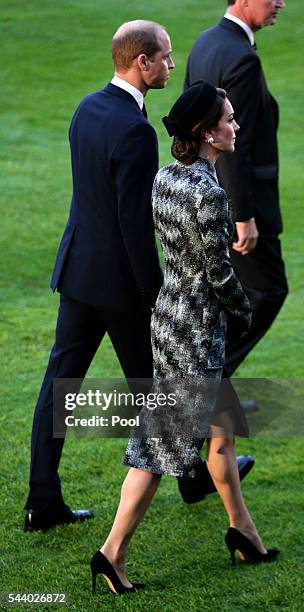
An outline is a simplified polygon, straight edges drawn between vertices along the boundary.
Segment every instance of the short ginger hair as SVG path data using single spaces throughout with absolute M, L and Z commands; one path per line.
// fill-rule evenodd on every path
M 144 20 L 138 20 L 124 23 L 114 35 L 112 41 L 112 56 L 115 68 L 120 70 L 127 71 L 131 66 L 135 58 L 142 53 L 146 54 L 150 58 L 154 56 L 161 48 L 159 40 L 160 36 L 164 33 L 165 28 L 156 22 Z

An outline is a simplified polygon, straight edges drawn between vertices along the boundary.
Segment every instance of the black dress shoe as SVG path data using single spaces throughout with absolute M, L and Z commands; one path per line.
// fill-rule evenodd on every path
M 184 501 L 189 504 L 196 503 L 203 500 L 205 496 L 216 492 L 216 489 L 207 467 L 207 463 L 201 459 L 195 467 L 195 476 L 191 478 L 187 476 L 177 478 L 179 490 Z M 243 480 L 255 464 L 255 459 L 249 455 L 242 455 L 237 457 L 237 460 L 240 480 Z
M 92 511 L 86 510 L 72 510 L 67 506 L 62 506 L 60 507 L 48 512 L 40 512 L 36 510 L 28 510 L 25 517 L 24 527 L 24 531 L 36 531 L 40 530 L 45 531 L 57 525 L 64 524 L 69 524 L 78 522 L 82 522 L 94 516 Z
M 244 411 L 244 412 L 249 413 L 254 412 L 259 410 L 257 403 L 255 400 L 246 400 L 242 402 L 241 401 L 241 406 Z

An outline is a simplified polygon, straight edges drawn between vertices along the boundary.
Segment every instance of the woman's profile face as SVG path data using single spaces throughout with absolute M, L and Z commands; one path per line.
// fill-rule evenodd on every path
M 212 144 L 213 147 L 219 151 L 224 152 L 234 152 L 236 135 L 240 128 L 234 119 L 234 111 L 232 106 L 228 98 L 225 98 L 224 103 L 224 110 L 223 114 L 216 127 L 211 132 L 214 141 Z

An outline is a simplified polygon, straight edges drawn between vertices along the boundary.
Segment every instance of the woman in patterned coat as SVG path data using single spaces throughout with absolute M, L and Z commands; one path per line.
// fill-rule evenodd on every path
M 163 121 L 170 136 L 174 136 L 172 152 L 177 161 L 161 169 L 156 176 L 153 191 L 153 206 L 155 225 L 160 236 L 165 258 L 164 280 L 152 317 L 152 340 L 155 386 L 166 385 L 175 380 L 183 381 L 185 386 L 202 381 L 220 381 L 225 357 L 226 315 L 234 317 L 241 335 L 247 332 L 251 319 L 250 305 L 232 268 L 229 256 L 229 246 L 233 233 L 226 194 L 218 184 L 214 165 L 221 152 L 233 153 L 236 134 L 239 128 L 234 119 L 233 110 L 225 92 L 203 81 L 190 87 L 177 101 Z M 94 586 L 97 573 L 103 574 L 113 592 L 122 593 L 144 586 L 129 582 L 125 573 L 125 556 L 130 539 L 148 507 L 164 474 L 180 476 L 190 473 L 204 440 L 191 433 L 188 418 L 188 430 L 185 436 L 175 423 L 187 422 L 181 418 L 176 407 L 176 420 L 173 412 L 164 412 L 171 435 L 136 437 L 130 438 L 124 462 L 130 469 L 122 487 L 120 504 L 110 533 L 104 545 L 92 558 L 91 565 Z M 228 515 L 230 524 L 226 537 L 233 561 L 235 549 L 239 550 L 243 558 L 252 562 L 273 560 L 277 555 L 277 550 L 266 550 L 259 536 L 242 497 L 235 454 L 233 435 L 229 435 L 218 424 L 222 420 L 208 409 L 210 435 L 207 454 L 208 468 Z M 146 410 L 142 431 L 148 431 L 149 417 Z M 190 406 L 184 401 L 183 410 L 190 412 Z

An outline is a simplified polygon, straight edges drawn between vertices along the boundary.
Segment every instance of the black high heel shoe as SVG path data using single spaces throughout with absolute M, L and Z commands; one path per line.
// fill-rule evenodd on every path
M 235 551 L 237 550 L 243 554 L 246 561 L 251 563 L 270 562 L 275 560 L 279 554 L 280 551 L 277 549 L 270 549 L 265 553 L 261 553 L 247 537 L 241 532 L 234 528 L 230 527 L 227 532 L 225 539 L 226 544 L 230 552 L 231 557 L 232 565 L 235 566 Z
M 104 555 L 98 550 L 92 558 L 90 563 L 92 575 L 92 589 L 94 593 L 96 590 L 96 578 L 97 574 L 101 574 L 104 578 L 112 592 L 120 595 L 126 593 L 134 592 L 140 589 L 144 588 L 145 585 L 141 583 L 133 583 L 132 587 L 128 587 L 124 586 L 112 565 Z

